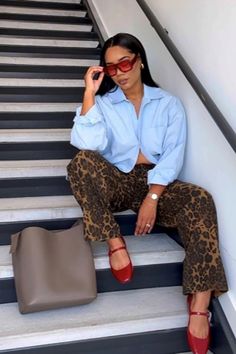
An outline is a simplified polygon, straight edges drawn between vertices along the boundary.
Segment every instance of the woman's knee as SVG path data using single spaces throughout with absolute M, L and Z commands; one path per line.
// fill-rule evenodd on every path
M 216 213 L 215 204 L 212 195 L 207 190 L 202 187 L 194 185 L 192 185 L 190 189 L 190 199 L 189 197 L 190 202 L 188 202 L 186 206 L 193 218 L 201 218 L 201 220 L 209 219 L 213 220 L 213 218 L 215 223 L 216 221 Z
M 74 157 L 70 162 L 67 167 L 68 174 L 72 173 L 73 172 L 78 172 L 79 170 L 86 171 L 88 170 L 90 165 L 94 166 L 95 159 L 96 161 L 99 155 L 98 152 L 90 150 L 80 150 Z
M 212 196 L 211 193 L 202 187 L 198 187 L 200 186 L 196 187 L 198 188 L 199 194 L 198 192 L 196 198 L 199 202 L 200 206 L 209 205 L 215 206 L 214 205 L 214 201 Z

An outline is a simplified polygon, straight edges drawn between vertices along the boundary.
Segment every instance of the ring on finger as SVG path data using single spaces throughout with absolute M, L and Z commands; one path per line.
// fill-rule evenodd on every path
M 146 226 L 147 227 L 149 227 L 150 229 L 151 225 L 152 224 L 147 223 Z

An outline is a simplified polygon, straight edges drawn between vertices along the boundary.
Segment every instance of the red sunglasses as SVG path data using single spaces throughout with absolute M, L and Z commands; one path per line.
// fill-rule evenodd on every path
M 126 59 L 116 64 L 109 65 L 104 67 L 104 73 L 109 76 L 112 77 L 116 75 L 117 73 L 117 69 L 118 69 L 123 72 L 127 72 L 133 69 L 133 67 L 136 61 L 137 61 L 138 55 L 135 55 L 135 56 L 132 60 Z

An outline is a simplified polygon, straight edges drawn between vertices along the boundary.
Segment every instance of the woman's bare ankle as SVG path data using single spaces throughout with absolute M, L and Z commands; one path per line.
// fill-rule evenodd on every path
M 198 293 L 193 294 L 192 306 L 191 307 L 192 311 L 200 311 L 204 312 L 208 310 L 209 305 L 211 297 L 211 290 L 207 290 L 209 291 L 200 292 L 196 292 Z
M 116 248 L 124 245 L 124 243 L 121 236 L 118 236 L 107 240 L 107 242 L 109 249 L 113 250 L 114 249 Z

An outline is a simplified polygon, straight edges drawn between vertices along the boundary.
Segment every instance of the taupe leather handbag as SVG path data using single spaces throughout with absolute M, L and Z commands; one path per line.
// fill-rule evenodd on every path
M 16 290 L 19 310 L 22 314 L 39 311 L 84 304 L 88 303 L 95 299 L 97 295 L 96 277 L 93 258 L 90 245 L 84 238 L 83 229 L 83 222 L 68 230 L 55 232 L 38 227 L 29 227 L 18 233 L 11 236 L 11 249 Z

